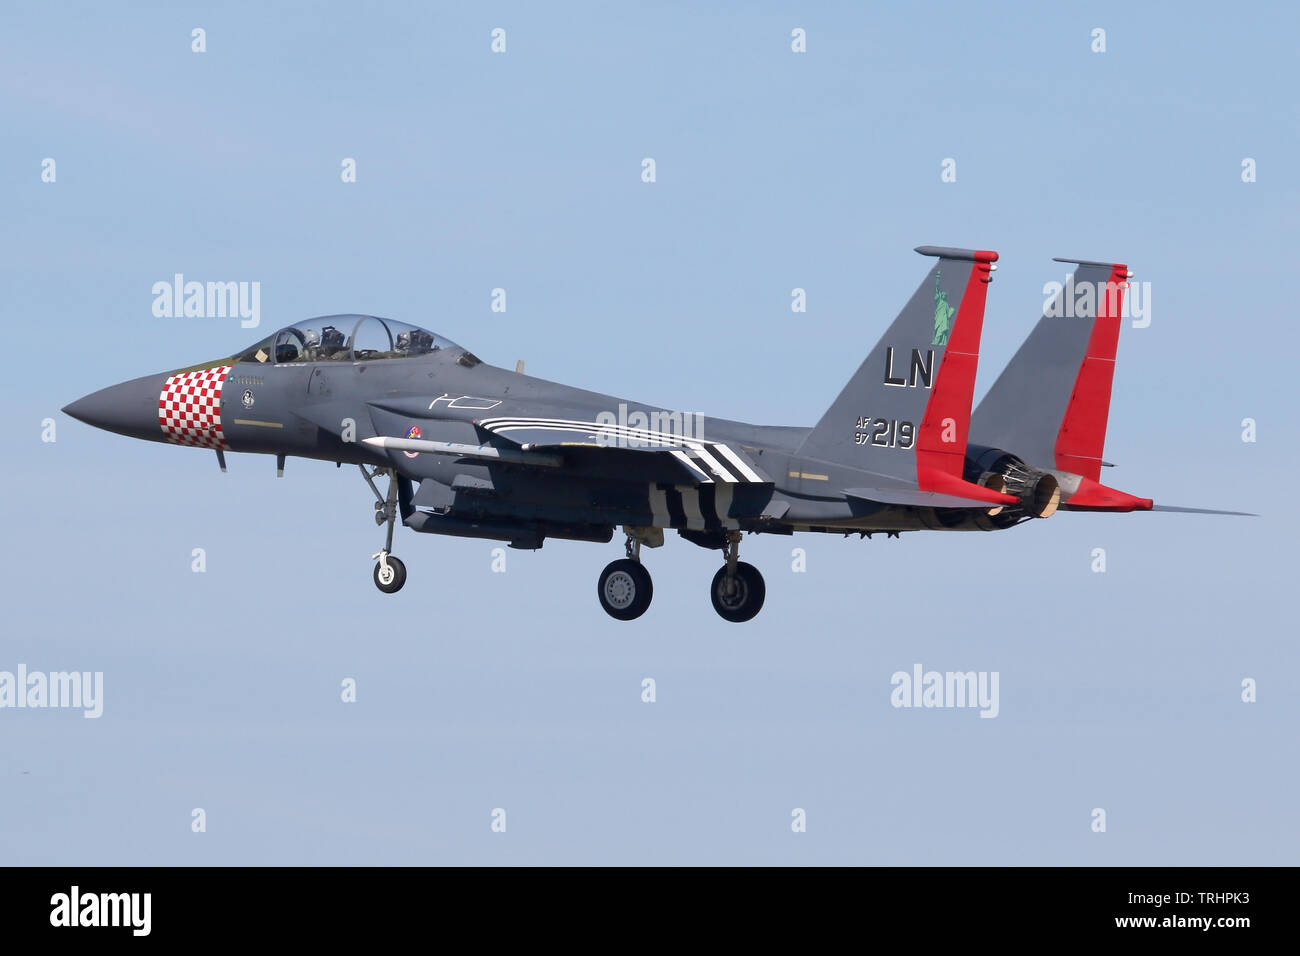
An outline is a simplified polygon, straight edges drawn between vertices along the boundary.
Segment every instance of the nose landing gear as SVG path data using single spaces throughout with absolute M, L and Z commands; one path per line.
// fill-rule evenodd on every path
M 376 497 L 375 520 L 378 525 L 387 525 L 385 547 L 371 556 L 378 560 L 373 572 L 374 585 L 382 592 L 391 594 L 401 590 L 407 580 L 407 572 L 403 562 L 391 554 L 398 504 L 398 479 L 394 469 L 379 469 L 369 472 L 361 465 L 361 473 Z M 386 471 L 389 478 L 388 493 L 386 497 L 380 493 L 374 482 L 374 477 Z

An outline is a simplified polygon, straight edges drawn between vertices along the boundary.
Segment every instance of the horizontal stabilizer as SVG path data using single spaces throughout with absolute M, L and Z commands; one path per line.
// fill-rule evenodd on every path
M 1161 512 L 1220 515 L 1235 516 L 1245 516 L 1258 517 L 1258 514 L 1245 512 L 1187 507 L 1155 505 L 1151 510 Z
M 1151 510 L 1153 506 L 1152 499 L 1144 499 L 1106 486 L 1089 478 L 1079 478 L 1078 487 L 1067 500 L 1065 507 L 1069 510 L 1083 510 L 1121 512 L 1129 512 L 1137 510 Z
M 1077 489 L 1070 497 L 1062 509 L 1072 511 L 1129 513 L 1135 511 L 1158 511 L 1182 513 L 1232 515 L 1237 516 L 1257 516 L 1252 513 L 1173 506 L 1155 505 L 1151 499 L 1143 499 L 1103 485 L 1090 479 L 1082 478 Z
M 971 499 L 987 504 L 1000 505 L 1014 505 L 1019 503 L 1019 499 L 1012 495 L 966 481 L 950 474 L 918 465 L 918 479 L 920 488 L 938 493 Z
M 991 507 L 990 502 L 915 489 L 892 488 L 888 489 L 866 488 L 854 488 L 845 490 L 847 497 L 883 504 L 917 507 L 956 508 L 977 508 L 986 509 Z
M 856 487 L 844 491 L 847 496 L 877 503 L 910 506 L 924 506 L 946 508 L 985 508 L 1015 505 L 1020 501 L 1016 497 L 945 474 L 922 474 L 922 484 L 917 485 L 868 472 L 864 477 L 873 482 L 871 486 Z

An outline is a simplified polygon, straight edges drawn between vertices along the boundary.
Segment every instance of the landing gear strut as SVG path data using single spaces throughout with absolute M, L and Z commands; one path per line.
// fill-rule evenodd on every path
M 747 563 L 738 561 L 739 542 L 742 534 L 738 531 L 730 531 L 723 551 L 727 562 L 714 576 L 710 590 L 711 601 L 717 613 L 726 620 L 739 623 L 750 620 L 760 612 L 765 599 L 765 583 L 758 569 Z
M 360 466 L 363 477 L 376 496 L 375 519 L 378 525 L 387 525 L 385 547 L 371 557 L 378 560 L 373 575 L 376 587 L 384 593 L 397 593 L 406 582 L 407 574 L 404 562 L 390 554 L 392 546 L 398 507 L 398 480 L 394 469 L 376 469 L 369 473 L 364 465 Z M 390 478 L 387 497 L 380 493 L 373 479 L 383 472 Z
M 629 533 L 626 544 L 626 558 L 613 561 L 603 569 L 598 579 L 598 598 L 603 609 L 611 616 L 619 620 L 632 620 L 642 615 L 651 603 L 653 592 L 651 576 L 640 562 L 641 541 Z

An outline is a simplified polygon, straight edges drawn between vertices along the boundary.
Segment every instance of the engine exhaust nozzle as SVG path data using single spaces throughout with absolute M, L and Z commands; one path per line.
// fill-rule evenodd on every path
M 1026 510 L 1036 518 L 1047 518 L 1053 515 L 1059 507 L 1061 502 L 1061 496 L 1059 484 L 1053 475 L 1044 472 L 1034 484 L 1026 502 Z
M 978 479 L 978 484 L 993 491 L 1000 493 L 1007 493 L 1007 482 L 1001 474 L 994 472 L 986 472 Z M 1002 513 L 1005 507 L 999 504 L 988 509 L 986 513 L 990 516 L 995 516 Z

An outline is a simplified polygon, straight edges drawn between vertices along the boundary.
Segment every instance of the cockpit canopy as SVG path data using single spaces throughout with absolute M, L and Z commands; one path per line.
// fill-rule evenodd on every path
M 443 349 L 460 349 L 454 343 L 436 334 L 415 326 L 385 318 L 349 314 L 320 317 L 303 321 L 282 329 L 236 356 L 237 361 L 282 364 L 317 362 L 351 362 L 407 358 L 425 355 Z

